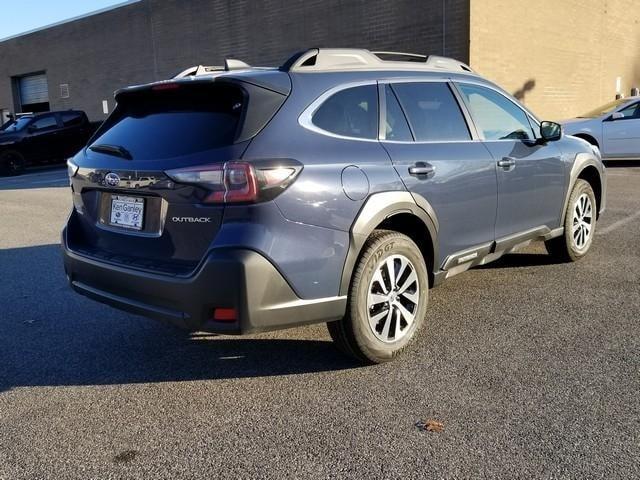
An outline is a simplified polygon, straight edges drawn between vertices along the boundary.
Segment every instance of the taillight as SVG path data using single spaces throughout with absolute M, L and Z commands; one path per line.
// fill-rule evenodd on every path
M 179 85 L 175 83 L 167 82 L 169 83 L 159 83 L 151 87 L 151 90 L 154 91 L 175 90 L 180 88 L 180 85 Z
M 253 203 L 273 199 L 293 181 L 301 169 L 297 162 L 287 161 L 285 165 L 270 162 L 254 164 L 240 161 L 236 161 L 223 164 L 199 166 L 173 170 L 164 172 L 177 183 L 193 184 L 204 188 L 210 192 L 205 198 L 204 203 Z
M 74 163 L 72 158 L 69 158 L 67 161 L 68 175 L 69 179 L 75 176 L 79 169 L 79 166 Z

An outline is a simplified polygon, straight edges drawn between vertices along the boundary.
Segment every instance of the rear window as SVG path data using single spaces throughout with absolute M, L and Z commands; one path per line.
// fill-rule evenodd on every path
M 118 107 L 92 140 L 91 145 L 111 145 L 125 148 L 135 160 L 152 160 L 178 157 L 234 144 L 244 108 L 245 96 L 240 88 L 232 85 L 208 85 L 199 86 L 183 86 L 158 90 L 148 90 L 137 92 L 127 92 L 118 96 Z

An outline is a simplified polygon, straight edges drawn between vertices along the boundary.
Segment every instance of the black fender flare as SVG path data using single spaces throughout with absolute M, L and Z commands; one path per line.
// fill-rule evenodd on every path
M 434 261 L 434 265 L 438 265 L 438 245 L 437 241 L 439 226 L 435 212 L 427 200 L 416 194 L 412 194 L 406 191 L 393 191 L 376 193 L 368 197 L 359 212 L 350 229 L 349 236 L 349 246 L 342 274 L 339 295 L 348 295 L 352 274 L 363 246 L 370 235 L 384 220 L 401 213 L 410 213 L 422 221 L 430 234 L 433 247 L 432 253 Z

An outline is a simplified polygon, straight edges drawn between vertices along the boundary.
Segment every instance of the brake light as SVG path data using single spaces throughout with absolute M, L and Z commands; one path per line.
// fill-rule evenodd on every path
M 210 191 L 205 199 L 204 203 L 253 203 L 272 199 L 292 182 L 301 168 L 293 165 L 261 165 L 257 167 L 251 163 L 238 161 L 223 164 L 199 166 L 173 170 L 164 172 L 172 179 L 178 183 L 194 184 L 202 187 Z
M 79 169 L 79 166 L 74 163 L 72 158 L 69 158 L 67 161 L 68 175 L 69 179 L 75 176 Z

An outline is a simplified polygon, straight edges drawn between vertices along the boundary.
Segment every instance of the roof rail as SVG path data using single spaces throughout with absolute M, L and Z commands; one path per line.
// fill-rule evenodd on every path
M 253 68 L 243 61 L 235 59 L 225 59 L 224 66 L 207 66 L 199 65 L 190 67 L 179 73 L 173 77 L 174 79 L 210 74 L 216 72 L 239 70 Z
M 406 58 L 410 59 L 407 61 L 425 62 L 428 57 L 426 55 L 409 53 L 400 52 L 384 51 L 370 51 L 375 55 L 384 61 L 392 61 L 395 59 Z
M 430 56 L 409 53 L 372 51 L 361 49 L 325 49 L 314 48 L 297 53 L 286 61 L 280 69 L 285 71 L 304 72 L 358 70 L 427 70 L 442 69 L 452 71 L 462 71 L 475 73 L 467 64 L 451 58 L 431 55 Z

